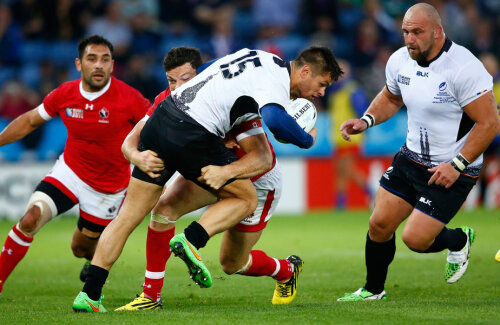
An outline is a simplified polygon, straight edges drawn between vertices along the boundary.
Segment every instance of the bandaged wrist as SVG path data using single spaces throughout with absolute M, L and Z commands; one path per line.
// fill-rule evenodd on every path
M 464 157 L 460 153 L 455 157 L 454 157 L 450 163 L 457 171 L 461 172 L 471 163 Z
M 369 128 L 375 125 L 375 120 L 374 116 L 368 113 L 365 113 L 360 119 L 366 123 L 367 124 L 367 128 Z

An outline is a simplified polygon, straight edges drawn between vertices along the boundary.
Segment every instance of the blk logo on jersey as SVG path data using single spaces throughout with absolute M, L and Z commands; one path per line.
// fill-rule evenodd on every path
M 439 86 L 439 91 L 444 91 L 446 90 L 447 86 L 446 82 L 442 82 Z
M 107 119 L 109 118 L 109 114 L 110 114 L 108 109 L 104 107 L 99 111 L 99 115 L 101 119 L 100 118 L 99 123 L 109 123 L 109 121 Z
M 429 73 L 427 72 L 425 72 L 417 71 L 416 75 L 419 76 L 424 77 L 428 77 Z
M 409 85 L 410 83 L 411 78 L 404 76 L 400 74 L 398 74 L 397 82 L 405 85 Z
M 84 110 L 80 109 L 71 108 L 67 107 L 66 110 L 66 116 L 73 118 L 83 119 L 84 117 Z

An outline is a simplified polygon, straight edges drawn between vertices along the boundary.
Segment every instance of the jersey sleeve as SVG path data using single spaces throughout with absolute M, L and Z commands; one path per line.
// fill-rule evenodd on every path
M 475 59 L 468 64 L 461 70 L 457 74 L 454 84 L 455 95 L 458 103 L 462 108 L 481 96 L 488 91 L 492 90 L 493 86 L 493 78 L 487 71 L 479 60 Z
M 400 59 L 400 51 L 397 51 L 391 55 L 386 65 L 385 73 L 386 75 L 386 86 L 390 93 L 397 95 L 402 95 L 398 83 L 398 74 Z
M 265 133 L 264 129 L 262 128 L 262 124 L 260 120 L 258 119 L 251 119 L 253 120 L 246 121 L 234 126 L 231 131 L 232 135 L 235 137 L 236 141 L 240 141 L 245 138 L 251 136 L 259 134 Z
M 57 116 L 60 109 L 64 109 L 63 105 L 61 105 L 61 99 L 65 97 L 61 95 L 61 91 L 60 87 L 55 89 L 47 95 L 44 99 L 42 104 L 38 108 L 40 115 L 46 120 Z

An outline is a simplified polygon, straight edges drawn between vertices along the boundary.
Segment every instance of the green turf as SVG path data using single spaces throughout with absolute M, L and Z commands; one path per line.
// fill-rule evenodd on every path
M 38 234 L 28 254 L 6 283 L 0 302 L 0 324 L 69 324 L 95 322 L 110 324 L 241 324 L 285 323 L 304 324 L 498 324 L 500 312 L 500 263 L 494 262 L 494 255 L 500 247 L 499 231 L 500 211 L 461 212 L 449 226 L 471 225 L 475 228 L 477 237 L 472 247 L 472 255 L 469 270 L 458 283 L 447 285 L 444 280 L 445 253 L 417 254 L 406 248 L 400 239 L 401 230 L 398 231 L 397 252 L 390 269 L 386 288 L 388 301 L 348 303 L 339 303 L 335 300 L 346 292 L 354 291 L 364 283 L 364 244 L 369 212 L 325 212 L 296 217 L 273 217 L 256 248 L 264 250 L 271 256 L 282 258 L 295 253 L 306 261 L 299 283 L 297 297 L 293 304 L 286 306 L 270 305 L 275 282 L 269 278 L 250 278 L 237 275 L 228 276 L 223 273 L 218 263 L 218 251 L 220 236 L 214 238 L 200 251 L 214 278 L 214 286 L 208 289 L 200 289 L 189 280 L 185 266 L 180 260 L 173 258 L 168 262 L 165 286 L 163 292 L 164 309 L 159 311 L 97 314 L 74 314 L 71 309 L 72 300 L 83 287 L 77 276 L 84 261 L 72 257 L 70 242 L 76 219 L 64 218 L 53 221 Z M 146 222 L 133 233 L 111 273 L 104 290 L 104 304 L 110 311 L 128 302 L 140 292 L 144 274 Z M 0 221 L 0 240 L 2 244 L 13 222 Z M 177 226 L 177 232 L 184 228 L 190 220 L 180 220 Z

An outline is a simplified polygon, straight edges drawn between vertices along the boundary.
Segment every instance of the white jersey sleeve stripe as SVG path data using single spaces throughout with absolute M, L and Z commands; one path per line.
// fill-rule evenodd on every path
M 38 111 L 38 112 L 43 119 L 47 121 L 53 118 L 53 117 L 48 114 L 45 108 L 43 103 L 42 103 L 37 107 Z
M 250 129 L 250 130 L 244 132 L 237 135 L 236 140 L 238 142 L 247 137 L 259 134 L 261 134 L 265 133 L 263 129 L 264 128 L 259 127 L 259 128 Z

